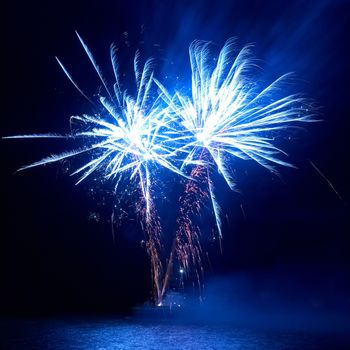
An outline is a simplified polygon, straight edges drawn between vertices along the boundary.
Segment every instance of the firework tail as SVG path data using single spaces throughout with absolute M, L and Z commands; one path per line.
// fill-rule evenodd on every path
M 203 273 L 202 260 L 202 249 L 200 241 L 200 229 L 193 221 L 193 217 L 199 214 L 204 202 L 209 196 L 209 190 L 207 184 L 207 170 L 203 165 L 198 165 L 192 169 L 190 176 L 192 179 L 188 180 L 185 186 L 184 194 L 180 198 L 180 208 L 177 223 L 178 228 L 175 235 L 172 246 L 163 283 L 162 294 L 162 298 L 164 298 L 169 285 L 170 278 L 174 263 L 174 259 L 177 258 L 181 268 L 188 275 L 192 267 L 192 269 L 196 277 L 200 295 L 201 293 L 201 282 Z
M 137 205 L 137 212 L 140 213 L 140 220 L 141 226 L 146 236 L 146 250 L 150 260 L 153 296 L 154 305 L 162 305 L 162 281 L 163 269 L 161 257 L 162 248 L 161 239 L 161 225 L 153 200 L 151 185 L 146 170 L 146 176 L 142 176 L 142 171 L 139 172 L 140 180 L 140 200 Z

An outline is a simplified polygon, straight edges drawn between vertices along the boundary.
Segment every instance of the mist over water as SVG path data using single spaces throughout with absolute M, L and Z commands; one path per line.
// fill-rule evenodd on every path
M 182 299 L 184 307 L 177 309 L 177 314 L 191 322 L 198 322 L 206 324 L 230 324 L 240 327 L 247 327 L 251 329 L 275 329 L 292 331 L 319 332 L 329 332 L 350 333 L 350 302 L 349 297 L 344 288 L 346 277 L 346 271 L 339 269 L 338 276 L 334 276 L 335 272 L 318 271 L 319 267 L 285 267 L 278 270 L 237 273 L 210 279 L 204 289 L 203 302 L 199 303 L 197 298 L 189 297 Z

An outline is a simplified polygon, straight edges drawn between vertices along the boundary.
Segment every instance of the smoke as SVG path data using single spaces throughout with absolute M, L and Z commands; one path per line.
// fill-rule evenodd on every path
M 345 270 L 331 271 L 323 271 L 319 265 L 304 267 L 291 267 L 285 266 L 269 271 L 255 271 L 232 274 L 211 279 L 206 285 L 202 303 L 198 302 L 198 298 L 187 296 L 182 301 L 184 305 L 173 313 L 174 317 L 185 321 L 209 324 L 218 324 L 225 323 L 241 327 L 272 328 L 312 331 L 326 330 L 331 331 L 345 331 L 350 329 L 350 300 L 349 296 L 350 284 Z

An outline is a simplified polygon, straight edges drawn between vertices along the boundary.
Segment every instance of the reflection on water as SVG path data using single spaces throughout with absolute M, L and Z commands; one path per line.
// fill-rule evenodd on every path
M 265 350 L 269 349 L 284 350 L 300 349 L 304 350 L 313 349 L 349 349 L 350 342 L 339 335 L 306 333 L 300 332 L 284 332 L 268 330 L 255 330 L 241 329 L 226 325 L 214 326 L 175 323 L 167 321 L 147 322 L 130 319 L 120 320 L 105 319 L 93 320 L 49 320 L 1 320 L 1 349 L 8 349 L 152 349 L 156 350 L 165 349 L 235 349 L 243 350 L 258 349 Z

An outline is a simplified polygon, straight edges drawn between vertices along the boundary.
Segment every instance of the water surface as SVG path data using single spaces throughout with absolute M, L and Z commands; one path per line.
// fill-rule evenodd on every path
M 242 350 L 259 349 L 263 350 L 326 349 L 350 349 L 350 340 L 344 335 L 326 332 L 314 332 L 246 329 L 225 324 L 221 325 L 211 325 L 175 322 L 167 320 L 143 321 L 131 318 L 119 319 L 92 319 L 49 319 L 1 320 L 1 349 L 8 349 L 141 349 L 168 350 L 177 349 L 195 350 L 202 349 L 213 349 L 223 350 L 227 349 Z

